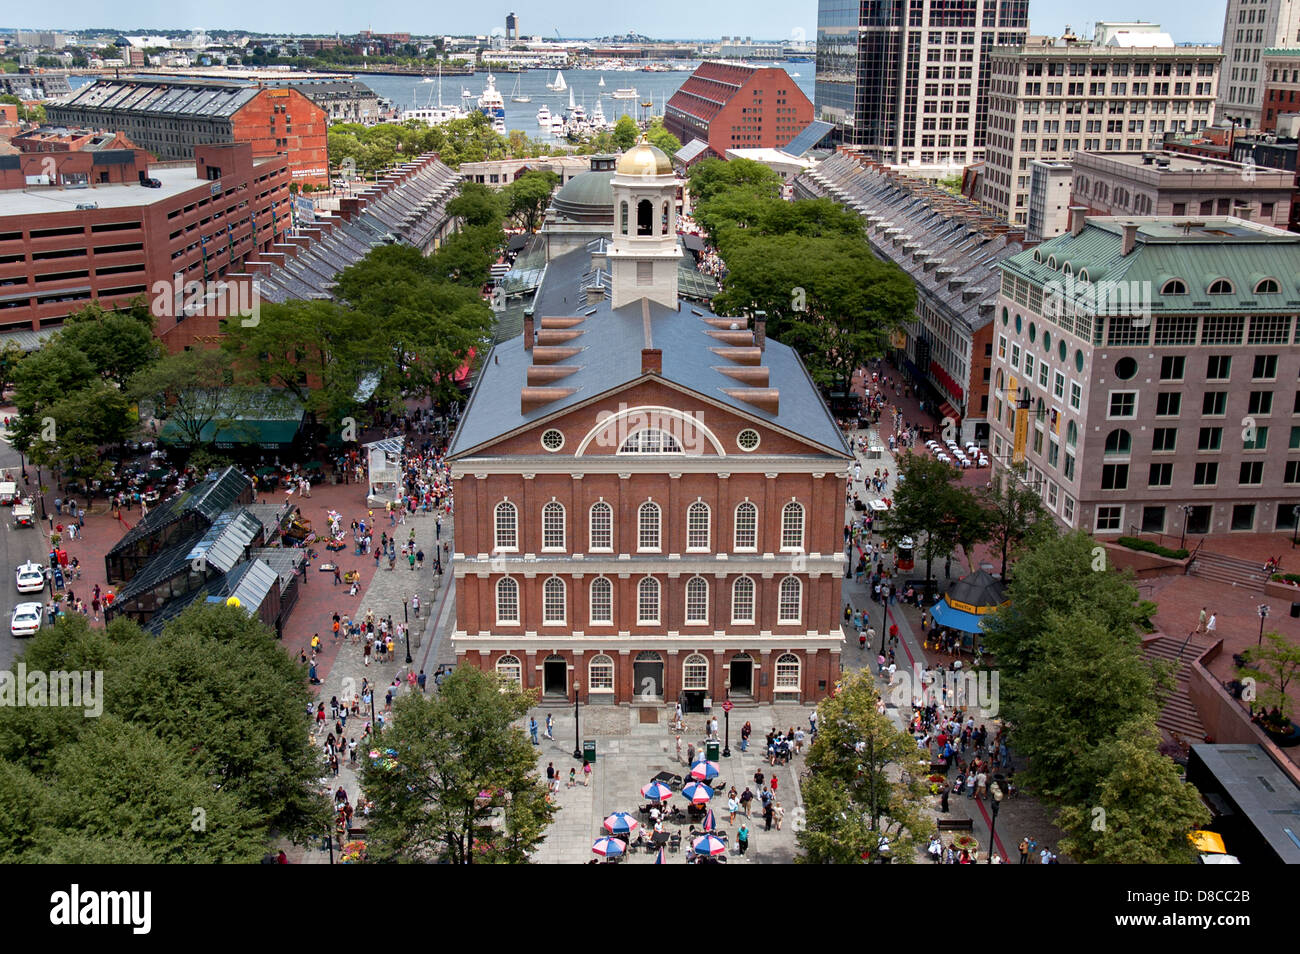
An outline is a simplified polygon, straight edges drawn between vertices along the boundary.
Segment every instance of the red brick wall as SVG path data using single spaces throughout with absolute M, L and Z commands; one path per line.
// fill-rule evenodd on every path
M 729 148 L 778 148 L 787 144 L 814 119 L 813 105 L 783 68 L 759 69 L 724 106 L 709 123 L 709 146 L 717 155 L 724 156 Z M 733 133 L 753 138 L 732 140 Z
M 328 186 L 328 167 L 327 144 L 328 120 L 325 111 L 295 88 L 267 88 L 235 114 L 233 121 L 233 138 L 253 144 L 253 158 L 286 156 L 293 182 Z M 287 145 L 277 145 L 277 140 L 287 140 Z

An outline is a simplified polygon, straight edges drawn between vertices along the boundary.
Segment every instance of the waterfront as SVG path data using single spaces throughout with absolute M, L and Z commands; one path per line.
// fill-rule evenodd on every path
M 665 103 L 692 73 L 684 71 L 661 72 L 576 70 L 562 70 L 575 102 L 591 114 L 599 94 L 604 115 L 611 122 L 626 114 L 638 119 L 645 117 L 640 102 L 652 100 L 651 115 L 661 115 Z M 518 129 L 534 139 L 556 141 L 549 131 L 539 128 L 536 117 L 538 109 L 545 103 L 553 114 L 562 114 L 569 101 L 569 92 L 551 91 L 546 85 L 555 79 L 556 69 L 533 69 L 518 73 L 495 73 L 497 87 L 504 100 L 506 129 Z M 390 74 L 368 74 L 355 77 L 381 97 L 389 100 L 399 109 L 434 106 L 438 104 L 438 78 L 426 83 L 419 77 Z M 471 93 L 468 104 L 475 105 L 487 82 L 487 73 L 481 71 L 471 76 L 447 76 L 442 79 L 442 103 L 447 106 L 460 105 L 463 88 Z M 775 64 L 790 73 L 799 87 L 809 99 L 813 98 L 814 64 L 806 62 L 783 62 Z M 614 99 L 611 94 L 623 87 L 635 88 L 638 95 L 633 99 Z M 98 78 L 91 76 L 69 76 L 69 82 L 74 90 Z M 532 97 L 529 103 L 511 102 L 516 80 L 520 83 L 518 94 Z M 598 86 L 602 76 L 606 85 L 603 89 Z

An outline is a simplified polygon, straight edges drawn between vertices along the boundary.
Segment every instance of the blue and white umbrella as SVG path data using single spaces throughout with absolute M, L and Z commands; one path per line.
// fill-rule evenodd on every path
M 604 819 L 604 828 L 614 835 L 629 835 L 639 827 L 639 822 L 626 812 L 616 812 Z
M 671 788 L 661 782 L 653 781 L 642 787 L 641 791 L 642 795 L 647 798 L 658 801 L 662 801 L 671 797 L 673 793 Z
M 602 837 L 595 842 L 592 850 L 594 854 L 610 857 L 620 855 L 624 853 L 626 849 L 625 843 L 618 839 L 610 837 Z
M 690 775 L 697 780 L 704 781 L 715 778 L 719 775 L 719 766 L 714 762 L 702 759 L 697 761 L 691 766 Z
M 706 832 L 712 832 L 717 826 L 715 812 L 710 808 L 706 813 L 703 820 L 703 830 Z
M 665 864 L 665 851 L 663 847 L 660 847 L 658 851 L 655 859 L 654 864 Z
M 705 804 L 713 798 L 714 794 L 714 790 L 707 785 L 701 782 L 691 782 L 684 786 L 681 794 L 688 799 L 694 804 L 699 805 Z
M 711 856 L 726 853 L 726 844 L 715 836 L 711 834 L 707 834 L 694 840 L 692 844 L 692 850 L 695 854 Z

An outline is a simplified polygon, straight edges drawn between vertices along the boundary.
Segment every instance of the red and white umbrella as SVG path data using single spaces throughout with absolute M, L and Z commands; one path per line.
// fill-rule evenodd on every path
M 726 849 L 726 844 L 712 834 L 706 834 L 695 839 L 692 843 L 692 850 L 695 854 L 702 855 L 717 855 L 725 853 Z
M 701 782 L 692 782 L 684 786 L 681 794 L 688 799 L 694 804 L 699 805 L 707 804 L 714 796 L 714 790 L 710 787 Z
M 592 849 L 593 853 L 598 855 L 610 857 L 623 854 L 626 850 L 626 844 L 622 840 L 610 837 L 602 837 L 595 842 Z

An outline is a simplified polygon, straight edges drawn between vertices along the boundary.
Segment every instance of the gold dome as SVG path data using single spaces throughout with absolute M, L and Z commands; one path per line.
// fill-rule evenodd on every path
M 670 159 L 662 150 L 642 139 L 638 144 L 626 152 L 618 159 L 615 169 L 617 174 L 625 176 L 649 176 L 672 175 L 674 170 Z

